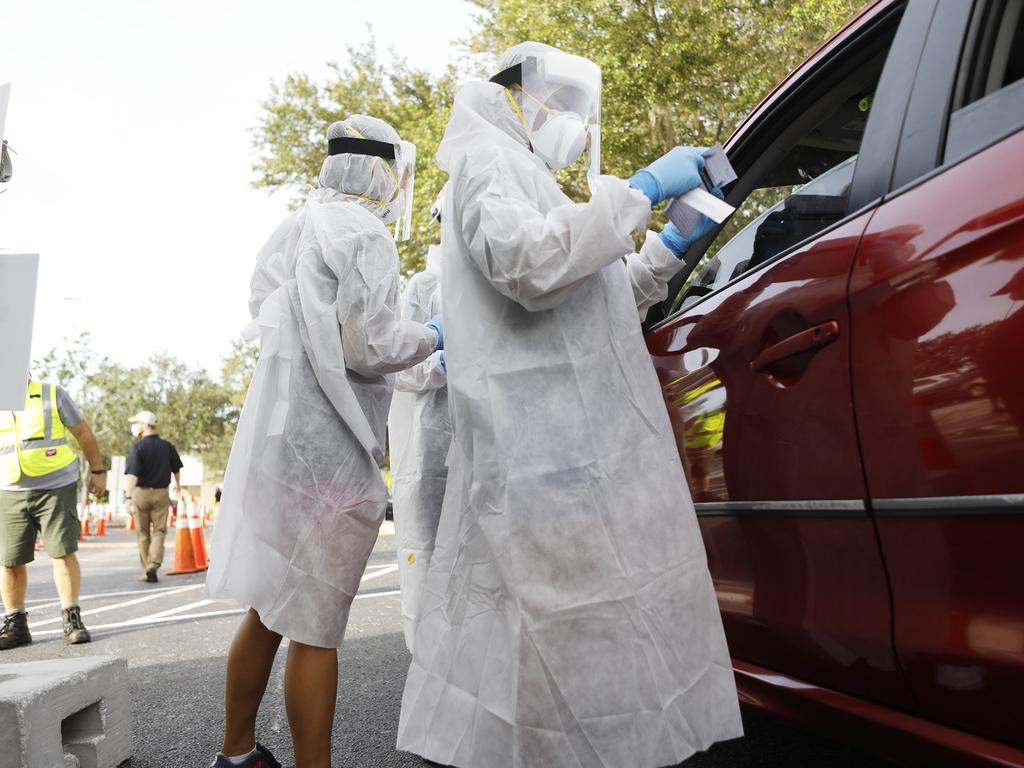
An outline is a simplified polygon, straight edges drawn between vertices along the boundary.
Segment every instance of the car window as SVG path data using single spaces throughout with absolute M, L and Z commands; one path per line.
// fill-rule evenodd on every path
M 845 212 L 845 202 L 852 179 L 857 156 L 854 155 L 806 184 L 798 187 L 766 188 L 756 191 L 763 194 L 749 196 L 744 206 L 756 211 L 764 206 L 764 198 L 779 200 L 732 236 L 709 260 L 707 266 L 699 276 L 695 284 L 715 291 L 749 269 L 770 259 L 841 217 Z M 741 207 L 740 220 L 746 219 L 745 212 Z
M 978 4 L 972 23 L 959 74 L 954 102 L 955 110 L 950 117 L 945 150 L 945 161 L 961 158 L 1011 133 L 1024 127 L 1024 0 L 990 0 Z
M 728 202 L 738 207 L 702 253 L 695 252 L 696 265 L 679 274 L 666 315 L 719 289 L 744 274 L 776 258 L 845 219 L 851 211 L 851 188 L 859 159 L 869 158 L 872 163 L 895 148 L 872 146 L 868 156 L 861 151 L 882 73 L 907 6 L 897 2 L 877 23 L 865 29 L 857 42 L 819 67 L 807 69 L 778 102 L 776 110 L 762 111 L 753 127 L 731 142 L 728 150 L 740 177 L 725 190 Z M 881 106 L 893 107 L 889 89 L 882 96 Z M 888 112 L 871 119 L 872 126 L 883 124 Z
M 675 307 L 684 306 L 721 287 L 742 274 L 764 263 L 844 218 L 847 213 L 848 195 L 881 64 L 881 59 L 872 79 L 865 83 L 863 71 L 847 85 L 850 94 L 796 142 L 782 157 L 760 174 L 751 191 L 708 249 L 702 260 L 678 295 Z

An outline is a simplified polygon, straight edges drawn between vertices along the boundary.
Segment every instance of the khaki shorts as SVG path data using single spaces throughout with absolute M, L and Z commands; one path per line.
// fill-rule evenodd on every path
M 77 482 L 58 489 L 48 490 L 10 491 L 0 490 L 0 554 L 3 566 L 10 567 L 31 563 L 34 559 L 34 549 L 37 533 L 41 531 L 47 554 L 52 558 L 61 558 L 77 551 L 80 528 L 77 510 Z

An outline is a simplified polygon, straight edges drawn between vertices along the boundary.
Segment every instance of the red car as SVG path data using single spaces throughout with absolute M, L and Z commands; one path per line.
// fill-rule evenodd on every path
M 743 701 L 844 737 L 902 762 L 929 765 L 1024 766 L 1024 130 L 1024 4 L 1019 0 L 884 0 L 872 4 L 786 79 L 740 126 L 725 147 L 740 178 L 725 192 L 737 211 L 720 232 L 692 249 L 662 315 L 648 328 L 647 343 L 659 375 L 701 525 Z

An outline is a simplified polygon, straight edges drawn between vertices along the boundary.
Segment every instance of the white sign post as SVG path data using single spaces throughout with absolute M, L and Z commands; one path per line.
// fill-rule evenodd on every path
M 0 410 L 24 410 L 30 363 L 32 335 L 39 258 L 38 254 L 0 254 Z
M 4 132 L 6 118 L 11 90 L 11 83 L 0 84 L 0 141 L 1 143 L 5 135 Z
M 111 456 L 111 468 L 107 474 L 107 488 L 109 495 L 109 504 L 116 518 L 130 514 L 130 510 L 126 510 L 126 505 L 122 498 L 125 488 L 125 474 L 126 456 Z

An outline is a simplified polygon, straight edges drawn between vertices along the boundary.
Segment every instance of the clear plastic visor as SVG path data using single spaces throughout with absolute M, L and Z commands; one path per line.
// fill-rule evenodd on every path
M 396 174 L 397 190 L 396 195 L 399 208 L 399 214 L 396 222 L 394 236 L 396 241 L 409 239 L 411 235 L 415 179 L 416 151 L 415 145 L 407 141 L 402 141 L 396 149 Z
M 539 57 L 527 57 L 522 63 L 521 94 L 517 94 L 517 100 L 522 110 L 526 126 L 531 133 L 537 131 L 555 114 L 570 114 L 576 116 L 587 128 L 587 140 L 582 159 L 586 164 L 588 181 L 592 191 L 600 174 L 600 126 L 601 70 L 593 61 L 573 55 L 558 52 Z

